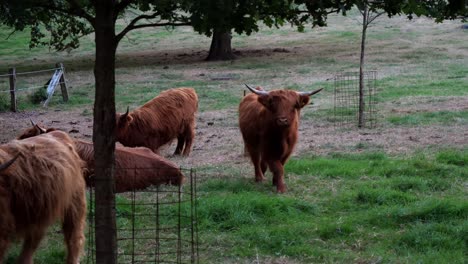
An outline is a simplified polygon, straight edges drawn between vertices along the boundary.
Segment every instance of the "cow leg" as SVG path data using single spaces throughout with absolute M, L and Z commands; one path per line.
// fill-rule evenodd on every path
M 177 145 L 175 150 L 174 155 L 179 155 L 182 153 L 183 145 L 184 147 L 185 137 L 181 135 L 179 135 L 177 139 Z
M 45 231 L 45 229 L 39 229 L 33 231 L 25 236 L 25 240 L 24 241 L 22 250 L 20 255 L 17 261 L 17 263 L 26 264 L 33 264 L 33 255 L 40 243 L 44 235 Z
M 261 171 L 263 175 L 265 175 L 267 168 L 267 162 L 263 159 L 262 158 L 260 163 L 261 169 Z
M 276 160 L 272 161 L 269 161 L 268 164 L 269 168 L 271 171 L 273 175 L 273 185 L 276 185 L 278 194 L 279 193 L 283 193 L 286 191 L 286 187 L 284 183 L 284 168 L 280 160 Z
M 10 240 L 12 236 L 12 232 L 15 230 L 14 219 L 9 210 L 10 206 L 8 198 L 4 196 L 0 196 L 0 214 L 2 214 L 0 218 L 0 263 L 2 263 L 5 256 L 10 245 Z
M 183 153 L 184 156 L 188 156 L 191 151 L 192 146 L 195 135 L 194 127 L 190 126 L 191 127 L 187 128 L 185 135 L 185 145 Z
M 261 182 L 265 180 L 265 178 L 262 171 L 261 164 L 261 159 L 259 150 L 256 150 L 255 147 L 251 147 L 247 145 L 246 145 L 249 155 L 250 153 L 251 160 L 254 166 L 255 172 L 255 181 L 257 182 Z
M 0 263 L 4 263 L 2 262 L 10 245 L 9 235 L 3 233 L 3 229 L 1 232 L 0 230 Z
M 84 242 L 84 232 L 86 217 L 86 202 L 84 193 L 74 199 L 73 204 L 74 208 L 68 209 L 65 215 L 62 227 L 64 234 L 65 240 L 67 247 L 67 264 L 78 264 Z

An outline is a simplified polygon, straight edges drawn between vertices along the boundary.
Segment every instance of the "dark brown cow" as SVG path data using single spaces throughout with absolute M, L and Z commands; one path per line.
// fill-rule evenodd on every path
M 245 96 L 239 106 L 239 124 L 246 149 L 250 156 L 255 169 L 255 178 L 258 183 L 265 180 L 264 174 L 268 166 L 273 175 L 273 183 L 277 188 L 277 192 L 282 193 L 286 191 L 286 187 L 284 183 L 284 165 L 292 152 L 297 140 L 300 111 L 302 107 L 309 103 L 310 96 L 321 91 L 321 89 L 311 92 L 304 93 L 288 90 L 276 90 L 267 92 L 260 88 L 254 89 L 247 86 L 252 93 Z
M 115 154 L 116 165 L 115 180 L 115 187 L 117 193 L 142 189 L 146 188 L 153 185 L 157 186 L 163 184 L 168 184 L 180 186 L 184 181 L 184 176 L 178 167 L 168 160 L 156 154 L 147 148 L 143 147 L 132 148 L 116 145 Z M 94 186 L 91 176 L 93 175 L 95 166 L 94 159 L 94 151 L 92 143 L 77 139 L 73 139 L 80 157 L 86 162 L 87 168 L 85 175 L 87 186 L 91 187 Z M 34 126 L 24 131 L 18 138 L 20 139 L 34 136 L 45 133 L 52 134 L 59 130 L 52 128 L 46 129 L 34 124 Z
M 147 147 L 156 153 L 158 148 L 173 141 L 177 137 L 177 144 L 174 155 L 180 155 L 181 153 L 185 156 L 189 155 L 195 134 L 195 116 L 198 106 L 198 96 L 193 88 L 175 88 L 163 92 L 142 106 L 129 113 L 128 108 L 126 113 L 116 115 L 116 140 L 126 146 L 133 147 L 142 146 Z
M 66 263 L 73 264 L 79 263 L 79 259 L 84 243 L 84 231 L 86 216 L 85 182 L 82 175 L 82 168 L 84 164 L 76 152 L 73 141 L 65 132 L 56 137 L 48 134 L 22 140 L 15 140 L 0 146 L 0 188 L 0 263 L 4 258 L 10 243 L 14 239 L 24 239 L 22 251 L 17 262 L 22 263 L 33 263 L 33 255 L 45 233 L 48 227 L 57 221 L 61 221 L 68 253 Z

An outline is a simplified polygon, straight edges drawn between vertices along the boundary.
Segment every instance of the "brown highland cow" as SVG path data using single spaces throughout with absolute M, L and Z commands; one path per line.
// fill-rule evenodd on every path
M 84 231 L 86 216 L 85 182 L 82 175 L 82 168 L 84 164 L 76 152 L 72 139 L 65 132 L 56 132 L 61 133 L 56 137 L 48 134 L 23 140 L 15 140 L 0 146 L 0 263 L 5 256 L 10 243 L 14 239 L 24 239 L 23 247 L 17 263 L 33 263 L 33 255 L 45 233 L 48 227 L 57 221 L 62 221 L 62 227 L 68 252 L 66 263 L 71 264 L 79 263 L 79 259 L 84 243 Z
M 273 185 L 277 187 L 277 192 L 282 193 L 286 191 L 286 187 L 284 181 L 284 165 L 291 154 L 297 141 L 300 110 L 309 103 L 310 96 L 321 91 L 321 89 L 311 92 L 299 92 L 288 90 L 276 90 L 268 92 L 260 88 L 254 89 L 246 85 L 252 93 L 245 96 L 242 100 L 239 106 L 239 124 L 246 149 L 254 166 L 255 172 L 255 181 L 260 182 L 265 180 L 264 175 L 268 166 L 273 175 Z
M 177 137 L 177 144 L 174 155 L 180 155 L 181 153 L 185 156 L 189 155 L 195 134 L 195 114 L 198 108 L 198 96 L 193 88 L 174 88 L 162 92 L 156 97 L 142 106 L 129 113 L 128 108 L 126 113 L 116 115 L 116 140 L 126 146 L 131 147 L 143 146 L 149 148 L 156 153 L 160 147 L 173 141 Z

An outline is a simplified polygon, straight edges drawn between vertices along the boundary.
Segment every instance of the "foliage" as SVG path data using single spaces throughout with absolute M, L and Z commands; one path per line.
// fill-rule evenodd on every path
M 273 26 L 278 27 L 284 25 L 286 21 L 294 22 L 298 25 L 300 24 L 297 18 L 299 11 L 299 7 L 295 4 L 293 0 L 275 0 L 271 1 L 259 0 L 252 1 L 236 0 L 199 0 L 195 1 L 189 1 L 187 12 L 191 14 L 191 21 L 194 29 L 200 33 L 209 36 L 213 34 L 214 30 L 221 32 L 230 32 L 233 30 L 239 34 L 244 33 L 248 35 L 255 31 L 259 30 L 258 21 L 262 20 L 269 27 Z
M 44 87 L 37 89 L 37 90 L 29 95 L 29 99 L 31 103 L 35 104 L 39 104 L 45 100 L 47 99 L 47 88 L 45 87 Z
M 9 94 L 1 92 L 3 93 L 0 93 L 0 112 L 2 112 L 6 111 L 10 109 L 10 103 L 8 97 L 8 95 Z
M 134 17 L 121 32 L 121 37 L 131 30 L 144 27 L 165 26 L 192 25 L 199 33 L 211 36 L 215 29 L 221 32 L 229 32 L 233 30 L 239 34 L 244 33 L 248 35 L 259 30 L 259 20 L 270 27 L 279 27 L 289 23 L 298 27 L 301 32 L 304 28 L 305 24 L 311 21 L 313 26 L 325 26 L 328 14 L 333 13 L 341 13 L 345 15 L 354 5 L 361 6 L 367 2 L 370 11 L 383 10 L 389 17 L 406 13 L 409 18 L 423 15 L 433 17 L 439 22 L 445 19 L 451 19 L 468 16 L 468 9 L 465 1 L 454 0 L 448 1 L 435 0 L 427 1 L 408 0 L 378 1 L 346 0 L 337 1 L 331 0 L 318 1 L 304 0 L 275 0 L 271 1 L 259 0 L 252 1 L 236 0 L 198 0 L 194 1 L 182 0 L 166 0 L 162 1 L 148 0 L 137 0 L 131 1 L 122 0 L 118 6 L 116 18 L 124 16 L 127 8 L 131 8 Z M 40 0 L 35 1 L 27 0 L 8 0 L 0 2 L 0 22 L 16 30 L 30 30 L 31 36 L 30 48 L 45 44 L 57 50 L 71 49 L 78 48 L 80 37 L 94 32 L 93 24 L 94 6 L 92 1 L 56 0 L 52 1 Z

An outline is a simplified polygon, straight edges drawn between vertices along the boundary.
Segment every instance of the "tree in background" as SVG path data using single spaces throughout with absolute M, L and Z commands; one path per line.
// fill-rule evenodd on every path
M 186 12 L 190 14 L 191 21 L 192 25 L 196 31 L 209 37 L 211 36 L 212 40 L 207 60 L 230 60 L 235 58 L 231 45 L 232 32 L 239 34 L 250 34 L 259 30 L 259 25 L 260 21 L 270 27 L 274 26 L 277 27 L 281 26 L 288 22 L 296 23 L 299 12 L 298 6 L 294 4 L 294 0 L 201 0 L 188 1 L 186 7 Z
M 362 15 L 362 31 L 360 57 L 359 72 L 358 121 L 358 128 L 364 127 L 365 118 L 364 117 L 365 108 L 364 91 L 364 75 L 366 35 L 367 29 L 372 22 L 381 15 L 386 14 L 390 17 L 397 15 L 406 14 L 410 20 L 414 15 L 419 16 L 425 16 L 434 18 L 436 22 L 441 22 L 445 19 L 453 19 L 460 18 L 464 20 L 468 17 L 467 0 L 451 0 L 447 1 L 441 0 L 431 0 L 427 1 L 411 0 L 394 0 L 390 1 L 378 0 L 331 1 L 303 0 L 302 3 L 306 5 L 308 11 L 314 22 L 313 24 L 322 26 L 326 24 L 326 19 L 328 14 L 334 12 L 340 12 L 344 15 L 355 5 Z

